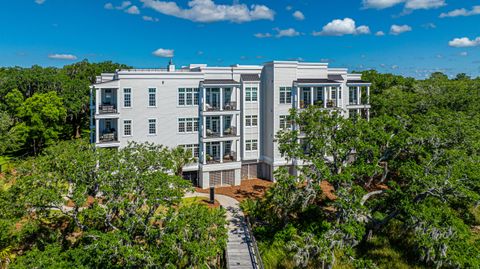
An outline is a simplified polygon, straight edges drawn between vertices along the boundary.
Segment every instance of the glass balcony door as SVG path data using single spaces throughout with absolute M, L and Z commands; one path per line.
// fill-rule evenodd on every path
M 206 105 L 207 110 L 218 110 L 220 107 L 220 89 L 218 88 L 207 88 L 206 99 Z

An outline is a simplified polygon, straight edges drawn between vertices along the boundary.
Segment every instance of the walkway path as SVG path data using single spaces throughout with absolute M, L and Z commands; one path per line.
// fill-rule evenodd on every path
M 229 269 L 247 269 L 256 268 L 255 257 L 249 246 L 250 239 L 248 238 L 248 234 L 245 230 L 246 225 L 244 216 L 239 206 L 239 202 L 233 198 L 223 195 L 216 194 L 214 199 L 219 202 L 221 206 L 225 208 L 227 212 L 227 218 L 229 230 L 228 233 L 227 252 L 228 266 Z M 209 197 L 209 194 L 196 192 L 194 193 L 187 193 L 184 197 Z

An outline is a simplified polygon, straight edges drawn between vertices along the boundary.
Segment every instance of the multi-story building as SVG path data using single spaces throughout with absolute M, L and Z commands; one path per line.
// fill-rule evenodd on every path
M 114 73 L 103 74 L 97 78 L 97 83 L 91 86 L 92 92 L 92 109 L 96 121 L 92 125 L 92 139 L 98 147 L 124 147 L 130 141 L 155 143 L 170 147 L 182 146 L 190 150 L 198 162 L 184 167 L 184 176 L 203 188 L 222 185 L 239 185 L 242 180 L 252 178 L 274 179 L 273 173 L 278 167 L 292 165 L 280 155 L 275 136 L 281 128 L 289 128 L 286 117 L 292 107 L 302 109 L 310 105 L 316 104 L 328 109 L 339 109 L 346 118 L 353 114 L 360 114 L 364 117 L 369 118 L 369 83 L 362 81 L 360 74 L 349 74 L 346 69 L 330 68 L 324 63 L 308 63 L 293 61 L 272 61 L 261 66 L 237 65 L 226 67 L 211 67 L 201 64 L 176 69 L 171 62 L 166 69 L 136 69 L 118 70 Z

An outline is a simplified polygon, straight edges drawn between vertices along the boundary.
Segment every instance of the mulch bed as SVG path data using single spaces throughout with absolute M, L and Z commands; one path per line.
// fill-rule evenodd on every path
M 274 183 L 268 180 L 256 179 L 250 179 L 248 180 L 242 180 L 241 185 L 239 186 L 231 186 L 219 187 L 215 189 L 215 193 L 225 195 L 233 198 L 241 202 L 242 201 L 248 198 L 252 199 L 264 197 L 265 191 Z M 205 193 L 209 193 L 209 189 L 196 188 L 197 192 Z

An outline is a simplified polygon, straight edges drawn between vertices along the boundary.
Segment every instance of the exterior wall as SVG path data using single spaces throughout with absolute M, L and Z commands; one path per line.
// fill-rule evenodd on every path
M 358 103 L 349 103 L 349 87 L 356 87 L 360 92 L 360 87 L 366 87 L 366 94 L 369 94 L 369 84 L 361 81 L 361 74 L 348 74 L 346 69 L 330 68 L 325 63 L 301 63 L 294 61 L 273 61 L 260 66 L 246 66 L 236 65 L 228 67 L 209 67 L 202 64 L 176 69 L 170 65 L 168 69 L 138 69 L 122 70 L 109 74 L 103 74 L 97 78 L 97 84 L 92 85 L 92 95 L 95 99 L 95 140 L 98 147 L 125 147 L 130 141 L 155 143 L 171 147 L 195 144 L 199 144 L 199 163 L 187 165 L 183 171 L 190 171 L 189 177 L 195 178 L 201 188 L 207 188 L 214 184 L 230 184 L 239 185 L 242 179 L 257 177 L 274 180 L 273 172 L 280 167 L 292 165 L 280 155 L 276 135 L 280 130 L 280 116 L 289 114 L 289 110 L 295 105 L 295 99 L 290 103 L 280 104 L 280 87 L 292 87 L 292 99 L 296 92 L 295 86 L 298 79 L 328 79 L 335 77 L 341 88 L 341 97 L 338 101 L 338 108 L 346 118 L 352 113 L 365 113 L 368 119 L 370 105 L 359 102 L 362 96 L 358 96 Z M 206 101 L 203 92 L 208 87 L 235 88 L 231 101 L 236 103 L 240 111 L 224 111 L 212 112 L 202 110 L 202 104 Z M 237 127 L 239 136 L 211 138 L 205 135 L 205 116 L 230 115 L 238 120 L 231 125 Z M 234 161 L 212 164 L 205 161 L 205 142 L 231 141 L 237 156 Z M 199 105 L 185 106 L 178 106 L 178 88 L 199 88 Z M 178 133 L 178 118 L 199 118 L 199 132 Z M 105 100 L 104 89 L 112 89 L 112 102 L 117 110 L 106 113 L 98 110 Z M 112 127 L 117 133 L 114 141 L 105 142 L 104 131 L 106 119 L 110 119 Z M 258 88 L 258 102 L 245 102 L 245 91 L 248 86 Z M 205 80 L 238 81 L 237 85 L 202 86 Z M 257 115 L 258 127 L 245 127 L 245 120 L 247 115 Z M 156 106 L 148 107 L 149 88 L 156 88 Z M 258 151 L 246 151 L 245 144 L 247 140 L 258 140 Z M 124 88 L 131 88 L 131 107 L 124 107 Z M 151 136 L 148 132 L 149 119 L 156 119 L 156 134 Z M 260 81 L 242 81 L 242 75 L 253 74 L 259 75 Z M 124 120 L 130 120 L 132 133 L 129 137 L 124 135 Z M 346 81 L 356 81 L 356 84 L 348 83 Z M 198 177 L 193 173 L 198 170 Z M 219 174 L 223 180 L 218 181 Z M 100 137 L 104 140 L 100 143 Z M 223 151 L 221 157 L 223 162 Z

